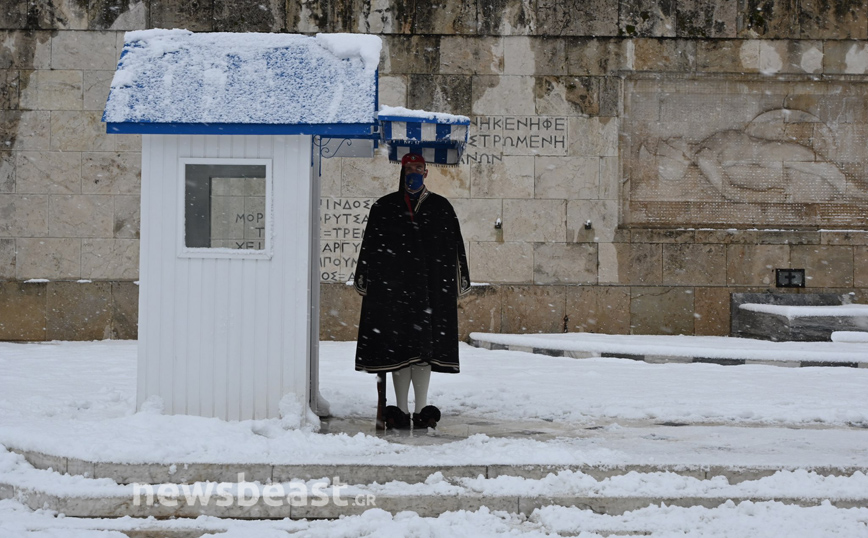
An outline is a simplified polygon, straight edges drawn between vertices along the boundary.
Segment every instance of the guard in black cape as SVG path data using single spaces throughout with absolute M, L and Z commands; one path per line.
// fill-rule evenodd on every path
M 378 428 L 383 420 L 393 427 L 405 429 L 410 427 L 408 400 L 409 386 L 412 381 L 415 397 L 414 428 L 434 427 L 441 416 L 436 407 L 426 405 L 430 372 L 459 373 L 457 297 L 470 291 L 470 280 L 459 222 L 453 208 L 446 198 L 428 191 L 424 183 L 428 171 L 423 157 L 415 152 L 403 156 L 398 190 L 379 199 L 371 207 L 354 277 L 354 288 L 363 296 L 355 363 L 356 370 L 379 374 L 382 403 L 385 397 L 385 372 L 392 372 L 398 409 L 386 408 L 386 417 L 378 417 Z

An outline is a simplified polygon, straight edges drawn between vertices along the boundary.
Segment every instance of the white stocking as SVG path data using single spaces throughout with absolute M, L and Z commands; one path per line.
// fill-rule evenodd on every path
M 427 396 L 431 372 L 431 365 L 414 365 L 410 367 L 412 382 L 414 388 L 415 406 L 415 413 L 419 413 L 427 404 Z
M 403 413 L 409 413 L 408 402 L 408 394 L 412 376 L 411 371 L 411 367 L 405 367 L 405 368 L 398 370 L 392 372 L 392 376 L 396 399 L 397 406 Z

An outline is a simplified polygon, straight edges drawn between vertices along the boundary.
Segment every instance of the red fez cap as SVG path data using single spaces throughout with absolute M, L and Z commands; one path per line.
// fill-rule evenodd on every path
M 422 155 L 415 153 L 407 153 L 402 157 L 401 162 L 402 166 L 412 162 L 414 163 L 417 162 L 425 163 L 425 159 Z

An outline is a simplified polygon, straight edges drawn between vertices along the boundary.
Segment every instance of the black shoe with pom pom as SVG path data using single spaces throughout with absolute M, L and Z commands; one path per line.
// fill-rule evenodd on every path
M 411 428 L 410 414 L 402 411 L 396 406 L 387 406 L 384 410 L 384 421 L 387 429 L 407 430 Z
M 431 404 L 425 407 L 418 413 L 413 413 L 413 423 L 414 429 L 420 429 L 435 428 L 441 417 L 441 413 L 439 409 Z

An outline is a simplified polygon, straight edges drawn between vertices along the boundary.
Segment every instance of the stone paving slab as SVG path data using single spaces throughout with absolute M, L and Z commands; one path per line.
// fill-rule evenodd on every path
M 551 465 L 489 465 L 487 478 L 495 478 L 499 476 L 513 476 L 536 480 L 544 478 L 550 474 L 566 471 L 580 472 L 589 475 L 597 481 L 634 472 L 642 473 L 669 472 L 684 476 L 701 479 L 709 478 L 706 467 L 701 467 L 662 465 L 658 466 L 648 465 L 599 466 L 595 467 L 588 466 Z
M 372 508 L 378 508 L 394 514 L 405 511 L 412 511 L 423 517 L 437 517 L 445 512 L 462 510 L 476 511 L 485 506 L 494 511 L 506 511 L 512 513 L 516 513 L 519 507 L 519 496 L 446 495 L 381 496 L 377 495 L 374 504 L 356 503 L 354 499 L 348 499 L 347 506 L 338 506 L 332 503 L 319 507 L 308 505 L 291 507 L 291 519 L 336 519 L 342 516 L 359 515 Z
M 211 534 L 225 532 L 224 530 L 187 529 L 165 529 L 157 527 L 156 528 L 118 531 L 114 531 L 125 535 L 129 538 L 199 538 L 206 534 Z
M 119 529 L 114 526 L 108 528 L 103 519 L 93 519 L 68 517 L 67 521 L 86 522 L 90 523 L 86 528 L 80 524 L 73 527 L 77 530 L 102 531 L 119 533 L 130 538 L 200 538 L 204 535 L 220 535 L 228 531 L 228 526 L 221 528 L 211 525 L 207 528 L 197 527 L 195 521 L 189 521 L 190 528 L 181 527 L 179 523 L 183 524 L 178 520 L 174 520 L 171 527 L 162 526 L 157 522 L 143 520 L 137 529 Z M 591 532 L 603 536 L 625 536 L 648 535 L 648 531 L 640 529 L 612 531 L 611 530 L 585 527 L 582 532 Z M 293 536 L 297 534 L 301 536 L 308 536 L 308 529 L 296 531 L 285 530 L 286 536 Z M 46 530 L 57 531 L 57 526 L 46 527 Z M 130 518 L 130 524 L 138 523 L 135 518 Z M 43 530 L 34 526 L 31 531 Z
M 238 482 L 240 474 L 244 481 L 265 483 L 272 480 L 274 466 L 266 464 L 222 464 L 210 463 L 158 464 L 127 464 L 105 463 L 100 462 L 94 464 L 93 478 L 109 478 L 120 484 L 140 483 L 145 484 L 174 483 L 190 483 L 206 481 L 223 482 Z
M 66 472 L 71 475 L 78 475 L 88 477 L 93 477 L 95 472 L 95 463 L 75 458 L 67 458 Z
M 226 532 L 229 528 L 214 528 L 206 529 L 198 528 L 180 529 L 175 527 L 167 528 L 156 525 L 149 527 L 130 530 L 105 529 L 105 527 L 95 524 L 87 530 L 97 531 L 108 530 L 124 535 L 130 538 L 200 538 L 204 535 L 219 535 Z M 585 528 L 582 532 L 591 532 L 604 536 L 643 536 L 651 534 L 644 530 L 612 531 L 604 529 L 593 529 Z M 285 531 L 287 536 L 293 536 L 297 534 L 301 536 L 306 536 L 307 531 L 290 531 Z M 52 531 L 57 527 L 51 527 Z
M 775 501 L 785 504 L 806 507 L 818 506 L 828 501 L 834 506 L 840 508 L 867 507 L 868 499 L 825 499 L 817 498 L 773 497 L 643 497 L 547 497 L 519 498 L 519 513 L 529 515 L 536 509 L 546 506 L 556 506 L 575 507 L 580 509 L 593 511 L 598 514 L 617 515 L 664 503 L 668 506 L 716 508 L 732 500 L 736 505 L 745 501 L 758 502 Z
M 488 466 L 482 465 L 450 466 L 392 466 L 370 465 L 274 465 L 271 480 L 276 483 L 288 482 L 294 479 L 308 480 L 324 478 L 339 477 L 342 482 L 352 484 L 370 484 L 376 482 L 381 484 L 393 481 L 412 483 L 424 482 L 430 475 L 439 472 L 446 478 L 460 477 L 473 478 L 480 476 L 487 477 Z
M 294 504 L 282 498 L 267 502 L 261 498 L 252 503 L 243 505 L 238 502 L 224 503 L 221 496 L 213 495 L 209 502 L 188 504 L 183 496 L 164 504 L 157 502 L 149 503 L 144 497 L 138 504 L 129 496 L 96 498 L 63 496 L 38 491 L 15 488 L 14 497 L 33 510 L 49 509 L 61 513 L 66 517 L 89 518 L 118 518 L 123 517 L 164 519 L 169 518 L 195 518 L 205 516 L 234 519 L 336 519 L 342 516 L 359 515 L 372 508 L 378 508 L 394 514 L 405 511 L 413 511 L 423 517 L 436 517 L 448 511 L 466 510 L 475 511 L 485 506 L 492 510 L 501 510 L 516 513 L 519 507 L 519 496 L 449 495 L 411 495 L 389 496 L 379 495 L 369 500 L 366 495 L 342 497 L 336 504 L 330 496 L 324 505 L 316 507 L 317 498 L 311 497 L 307 502 Z
M 26 457 L 25 458 L 34 468 L 44 470 L 53 470 L 63 474 L 68 473 L 68 458 L 64 457 L 50 455 L 42 453 L 30 451 L 25 452 L 18 452 Z M 73 473 L 76 474 L 83 475 L 83 473 Z

